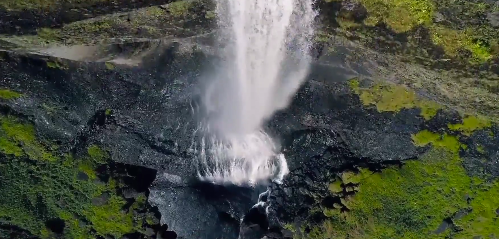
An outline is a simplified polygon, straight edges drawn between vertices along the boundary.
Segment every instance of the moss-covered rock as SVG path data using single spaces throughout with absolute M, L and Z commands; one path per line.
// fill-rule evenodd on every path
M 0 20 L 11 23 L 0 26 L 0 34 L 31 34 L 36 33 L 37 29 L 44 28 L 59 27 L 66 24 L 91 18 L 98 17 L 102 15 L 117 13 L 145 7 L 155 6 L 171 2 L 171 0 L 148 0 L 142 1 L 120 0 L 113 1 L 105 0 L 91 0 L 87 1 L 75 0 L 34 0 L 22 1 L 6 0 L 0 2 Z
M 405 161 L 400 164 L 384 166 L 381 170 L 368 165 L 340 170 L 328 187 L 329 195 L 314 199 L 318 203 L 310 210 L 306 220 L 297 219 L 296 224 L 287 224 L 287 228 L 292 228 L 294 238 L 313 238 L 317 239 L 334 238 L 491 238 L 499 236 L 499 215 L 497 211 L 498 200 L 489 196 L 497 193 L 499 182 L 496 176 L 475 173 L 467 168 L 470 161 L 469 155 L 478 150 L 481 157 L 495 157 L 488 143 L 487 149 L 482 145 L 478 148 L 469 140 L 474 137 L 482 137 L 495 127 L 494 123 L 484 116 L 463 115 L 461 119 L 452 119 L 452 123 L 445 123 L 449 119 L 445 115 L 453 114 L 460 115 L 436 103 L 424 99 L 404 87 L 385 83 L 367 85 L 360 81 L 354 80 L 349 82 L 351 88 L 358 96 L 360 101 L 367 107 L 375 106 L 378 112 L 393 112 L 395 118 L 401 109 L 417 108 L 419 100 L 427 101 L 441 110 L 438 116 L 434 114 L 420 126 L 420 131 L 411 135 L 410 139 L 414 145 L 427 151 L 416 159 Z
M 6 100 L 8 100 L 18 98 L 22 96 L 21 94 L 14 91 L 13 91 L 6 89 L 1 89 L 0 92 L 0 98 Z
M 105 150 L 96 145 L 90 145 L 83 153 L 77 153 L 54 151 L 52 145 L 45 145 L 38 140 L 34 127 L 30 122 L 8 115 L 2 115 L 0 119 L 1 123 L 0 136 L 0 153 L 3 157 L 0 161 L 0 174 L 2 179 L 0 183 L 0 226 L 18 228 L 13 231 L 1 231 L 0 238 L 16 238 L 14 232 L 23 231 L 40 238 L 54 238 L 59 235 L 65 238 L 87 238 L 106 237 L 119 238 L 127 234 L 144 232 L 146 227 L 157 227 L 159 220 L 140 215 L 152 214 L 151 208 L 147 203 L 145 196 L 139 196 L 135 198 L 123 198 L 122 190 L 130 186 L 122 179 L 123 175 L 114 169 L 120 166 L 111 162 L 109 156 Z
M 408 161 L 400 168 L 390 167 L 376 173 L 364 170 L 359 175 L 360 180 L 358 192 L 353 196 L 344 196 L 341 201 L 348 209 L 324 208 L 323 212 L 326 219 L 322 225 L 309 227 L 310 233 L 306 234 L 303 238 L 442 238 L 452 238 L 493 237 L 499 235 L 497 205 L 496 197 L 489 197 L 499 189 L 498 182 L 484 182 L 481 178 L 469 177 L 462 165 L 462 160 L 459 156 L 460 145 L 458 140 L 451 136 L 444 136 L 427 132 L 422 132 L 414 136 L 414 142 L 418 145 L 432 144 L 434 148 L 416 161 Z M 451 225 L 443 230 L 437 230 L 444 221 L 451 221 Z
M 499 74 L 498 59 L 499 31 L 487 20 L 487 16 L 498 11 L 497 5 L 489 1 L 449 1 L 425 1 L 399 0 L 395 1 L 369 0 L 354 1 L 348 0 L 337 0 L 335 1 L 322 1 L 318 3 L 321 9 L 324 24 L 318 35 L 322 43 L 338 45 L 337 36 L 342 36 L 360 45 L 382 53 L 384 57 L 394 59 L 387 62 L 379 62 L 380 69 L 387 68 L 377 75 L 383 81 L 388 79 L 415 89 L 425 91 L 445 104 L 465 110 L 469 114 L 483 114 L 497 119 L 499 111 L 496 106 Z M 357 59 L 367 57 L 362 53 L 358 53 Z M 370 54 L 373 60 L 377 58 Z
M 392 1 L 380 0 L 362 0 L 361 3 L 368 11 L 368 15 L 364 22 L 368 25 L 375 25 L 381 22 L 387 23 L 388 27 L 396 32 L 405 32 L 410 30 L 419 25 L 428 25 L 432 23 L 432 18 L 435 10 L 434 3 L 430 0 L 415 1 L 413 0 L 396 0 Z
M 355 79 L 350 81 L 350 85 L 354 92 L 358 94 L 363 104 L 368 106 L 373 104 L 379 112 L 392 112 L 396 113 L 403 109 L 419 108 L 421 112 L 421 116 L 425 119 L 428 120 L 435 116 L 438 110 L 442 108 L 442 106 L 435 102 L 420 97 L 413 91 L 403 86 L 387 83 L 378 83 L 370 87 L 364 88 L 360 87 L 360 82 Z
M 56 28 L 50 28 L 46 27 L 37 29 L 36 34 L 17 36 L 4 36 L 0 38 L 6 41 L 17 44 L 23 47 L 35 47 L 39 46 L 89 44 L 108 43 L 130 38 L 149 39 L 190 36 L 206 32 L 208 27 L 212 26 L 213 20 L 204 17 L 212 7 L 210 3 L 202 0 L 183 0 L 173 2 L 169 4 L 161 6 L 155 6 L 143 8 L 129 12 L 110 14 L 95 18 L 68 23 Z

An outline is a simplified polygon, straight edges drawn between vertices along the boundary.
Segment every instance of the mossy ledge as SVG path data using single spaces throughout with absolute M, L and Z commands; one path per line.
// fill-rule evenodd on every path
M 0 89 L 0 98 L 5 100 L 9 100 L 21 97 L 23 95 L 19 93 L 8 89 Z
M 338 173 L 336 178 L 329 184 L 329 201 L 318 205 L 309 212 L 309 218 L 304 222 L 288 223 L 283 227 L 294 234 L 293 238 L 303 239 L 404 238 L 408 239 L 429 238 L 439 239 L 494 238 L 499 237 L 499 215 L 498 210 L 499 198 L 491 196 L 499 193 L 499 179 L 483 175 L 478 176 L 468 171 L 464 166 L 466 162 L 461 156 L 473 149 L 465 143 L 478 132 L 488 131 L 494 124 L 484 116 L 463 115 L 460 122 L 448 124 L 436 132 L 426 128 L 427 121 L 421 131 L 413 134 L 411 138 L 414 145 L 426 149 L 426 153 L 414 160 L 408 160 L 397 166 L 388 166 L 380 171 L 374 171 L 360 167 Z M 367 106 L 375 106 L 377 111 L 397 113 L 403 109 L 417 108 L 429 104 L 433 105 L 429 117 L 425 117 L 425 110 L 421 110 L 421 116 L 427 120 L 432 119 L 438 110 L 445 109 L 444 114 L 448 114 L 450 110 L 421 98 L 406 88 L 390 83 L 374 83 L 368 86 L 357 80 L 349 81 L 351 90 L 358 95 L 361 102 Z M 486 155 L 487 151 L 482 148 L 481 153 Z
M 320 214 L 323 219 L 321 223 L 305 223 L 299 228 L 288 223 L 286 229 L 296 232 L 294 238 L 326 239 L 349 238 L 405 238 L 409 239 L 426 238 L 467 238 L 495 238 L 499 236 L 499 216 L 498 212 L 499 198 L 494 196 L 499 193 L 499 180 L 489 180 L 469 175 L 463 166 L 463 160 L 459 153 L 468 148 L 460 142 L 458 137 L 444 133 L 436 133 L 424 130 L 412 136 L 414 144 L 421 147 L 428 146 L 432 148 L 417 160 L 406 161 L 401 167 L 388 167 L 379 172 L 373 172 L 367 169 L 360 169 L 356 172 L 343 172 L 329 187 L 331 195 L 340 199 L 333 205 L 322 206 L 313 210 L 316 217 Z
M 415 60 L 414 56 L 421 56 L 427 59 L 435 58 L 440 59 L 447 59 L 451 58 L 456 61 L 468 65 L 479 65 L 489 62 L 493 59 L 498 57 L 497 47 L 499 34 L 492 25 L 485 21 L 477 21 L 477 19 L 485 18 L 488 12 L 498 11 L 493 2 L 482 1 L 446 0 L 437 1 L 433 0 L 362 0 L 351 2 L 344 0 L 323 0 L 322 9 L 332 9 L 333 13 L 327 13 L 336 17 L 330 17 L 346 35 L 351 37 L 362 36 L 364 43 L 377 47 L 375 43 L 396 38 L 401 44 L 397 44 L 407 49 L 396 53 L 406 56 L 410 59 Z M 428 33 L 420 35 L 423 31 Z
M 79 0 L 28 0 L 24 1 L 10 0 L 2 0 L 0 3 L 0 20 L 11 23 L 0 26 L 0 34 L 32 34 L 36 33 L 37 29 L 44 28 L 59 27 L 63 25 L 82 20 L 107 14 L 111 14 L 136 9 L 147 7 L 156 6 L 171 2 L 171 0 L 144 0 L 140 1 L 124 0 L 89 0 L 85 1 Z
M 76 153 L 56 151 L 58 145 L 47 145 L 38 140 L 35 129 L 30 122 L 10 115 L 1 115 L 0 142 L 0 168 L 2 196 L 0 200 L 0 238 L 24 238 L 33 236 L 39 238 L 120 238 L 126 235 L 146 233 L 160 228 L 159 221 L 159 214 L 147 202 L 147 187 L 132 185 L 123 177 L 130 177 L 127 166 L 112 162 L 106 150 L 92 143 Z M 123 195 L 124 190 L 132 190 L 136 192 L 133 197 Z M 154 171 L 143 174 L 148 175 L 155 175 Z
M 376 83 L 370 87 L 361 87 L 361 84 L 358 79 L 352 79 L 349 83 L 351 88 L 359 97 L 362 103 L 367 106 L 374 105 L 378 112 L 391 112 L 396 113 L 404 109 L 409 109 L 416 108 L 420 109 L 420 114 L 425 120 L 429 120 L 435 116 L 439 110 L 443 108 L 441 105 L 433 101 L 427 100 L 420 97 L 413 91 L 403 86 L 398 85 L 386 82 L 380 82 Z

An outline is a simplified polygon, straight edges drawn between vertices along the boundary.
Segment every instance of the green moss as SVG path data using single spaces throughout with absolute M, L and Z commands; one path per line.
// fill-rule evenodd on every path
M 435 147 L 445 149 L 454 153 L 458 153 L 460 149 L 464 147 L 455 136 L 447 135 L 449 134 L 439 135 L 441 134 L 431 132 L 427 130 L 424 130 L 412 136 L 413 141 L 416 146 L 422 147 L 431 144 Z
M 108 31 L 112 30 L 112 22 L 111 22 L 107 20 L 89 20 L 85 21 L 81 21 L 70 24 L 64 27 L 64 31 L 72 32 L 77 33 L 84 34 L 88 34 L 99 33 L 104 34 Z
M 41 28 L 37 30 L 37 34 L 40 38 L 44 39 L 48 42 L 56 41 L 60 40 L 60 35 L 59 30 L 57 30 L 49 28 Z
M 73 214 L 63 211 L 59 213 L 59 217 L 63 220 L 64 220 L 66 226 L 64 232 L 65 238 L 82 239 L 91 239 L 96 238 L 90 233 L 91 227 L 92 226 L 90 226 L 78 219 Z
M 9 154 L 20 155 L 20 149 L 21 148 L 25 154 L 29 155 L 31 159 L 39 160 L 52 161 L 56 161 L 57 157 L 45 149 L 45 148 L 41 143 L 36 140 L 35 131 L 32 125 L 24 124 L 12 117 L 0 117 L 1 128 L 0 133 L 0 137 L 3 138 L 2 143 L 2 152 Z M 22 144 L 22 147 L 18 146 Z
M 217 15 L 215 11 L 207 11 L 205 15 L 205 18 L 208 19 L 214 19 L 218 16 Z
M 356 78 L 353 79 L 349 81 L 348 82 L 348 83 L 350 87 L 355 93 L 359 94 L 360 90 L 360 83 L 358 79 Z
M 485 149 L 482 145 L 478 145 L 477 144 L 476 149 L 479 153 L 484 154 L 485 153 Z
M 145 220 L 148 225 L 154 225 L 159 223 L 159 220 L 155 217 L 153 213 L 149 213 L 145 215 L 147 216 L 146 217 Z
M 364 176 L 363 174 L 358 174 L 354 172 L 348 171 L 341 173 L 341 178 L 343 183 L 346 184 L 352 183 L 355 184 L 359 183 Z
M 51 147 L 47 147 L 39 143 L 32 125 L 10 116 L 1 116 L 0 120 L 1 124 L 0 133 L 0 149 L 2 156 L 9 159 L 0 161 L 0 187 L 4 196 L 0 197 L 0 224 L 13 225 L 41 238 L 51 238 L 52 234 L 44 225 L 47 220 L 57 218 L 64 220 L 65 226 L 62 238 L 77 239 L 113 236 L 117 238 L 128 232 L 138 231 L 141 224 L 133 219 L 134 212 L 125 210 L 126 201 L 117 194 L 117 182 L 112 177 L 106 182 L 99 181 L 95 167 L 107 162 L 108 153 L 93 144 L 88 149 L 88 156 L 81 158 L 74 158 L 70 153 L 60 157 L 54 157 L 50 160 L 39 160 L 40 151 L 53 155 Z M 92 199 L 103 194 L 106 193 L 110 196 L 108 202 L 103 205 L 94 205 Z M 95 180 L 78 180 L 78 173 L 82 170 Z M 144 205 L 145 199 L 140 198 L 132 208 L 137 208 Z
M 159 7 L 155 6 L 153 7 L 152 7 L 145 9 L 147 15 L 148 15 L 155 18 L 159 18 L 166 14 L 166 11 Z
M 282 227 L 284 227 L 284 229 L 288 230 L 294 233 L 296 232 L 296 229 L 294 225 L 290 224 L 286 224 Z
M 105 205 L 99 206 L 92 206 L 84 212 L 85 215 L 89 220 L 92 224 L 98 235 L 102 236 L 111 235 L 115 238 L 119 238 L 123 235 L 128 233 L 133 232 L 134 228 L 133 221 L 133 217 L 132 213 L 127 213 L 123 211 L 126 202 L 123 198 L 113 195 L 108 201 Z
M 39 0 L 28 0 L 24 1 L 8 0 L 4 0 L 0 2 L 0 7 L 5 9 L 8 10 L 26 10 L 40 8 L 47 8 L 54 5 L 57 1 L 55 0 L 47 0 L 43 1 Z
M 92 146 L 88 147 L 87 152 L 91 159 L 95 162 L 99 164 L 105 163 L 109 157 L 109 154 L 105 151 L 96 145 L 90 145 Z
M 51 237 L 52 235 L 50 234 L 52 234 L 47 228 L 43 228 L 40 232 L 40 237 L 43 239 L 47 238 L 47 239 Z
M 497 210 L 499 210 L 499 189 L 499 181 L 482 185 L 479 190 L 474 190 L 471 195 L 472 199 L 470 206 L 471 212 L 455 222 L 462 231 L 455 238 L 475 238 L 481 236 L 484 238 L 488 237 L 493 238 L 493 236 L 498 237 L 499 235 L 499 229 L 498 225 L 499 217 Z
M 483 62 L 488 60 L 492 58 L 492 54 L 488 48 L 478 42 L 473 41 L 473 35 L 470 31 L 462 30 L 462 31 L 450 29 L 442 26 L 435 25 L 430 28 L 431 34 L 431 38 L 434 44 L 442 46 L 448 56 L 456 57 L 460 49 L 464 49 L 468 50 L 472 53 L 474 62 Z
M 361 181 L 359 192 L 349 200 L 348 204 L 351 211 L 342 213 L 337 210 L 326 214 L 331 218 L 322 226 L 321 233 L 327 233 L 329 237 L 322 238 L 419 238 L 423 235 L 427 238 L 444 238 L 431 234 L 444 219 L 450 217 L 459 210 L 467 206 L 465 195 L 469 193 L 470 178 L 466 176 L 466 172 L 461 166 L 459 158 L 452 152 L 444 149 L 434 149 L 419 161 L 409 161 L 401 169 L 395 168 L 388 168 L 379 173 L 373 174 Z M 358 233 L 362 237 L 355 237 Z
M 349 19 L 344 18 L 340 17 L 337 17 L 336 20 L 338 24 L 339 24 L 341 28 L 345 29 L 349 29 L 356 28 L 361 26 L 361 24 Z
M 21 94 L 7 89 L 0 89 L 0 98 L 3 99 L 7 100 L 12 99 L 18 98 L 22 96 Z
M 467 116 L 462 120 L 463 124 L 450 124 L 449 123 L 448 128 L 455 131 L 459 131 L 468 136 L 472 134 L 474 131 L 486 128 L 491 127 L 492 124 L 490 120 L 486 118 L 479 116 Z
M 142 195 L 138 196 L 135 200 L 135 203 L 139 205 L 144 205 L 146 203 L 147 199 L 148 198 L 144 195 Z
M 339 180 L 334 181 L 333 183 L 329 184 L 329 191 L 335 194 L 338 193 L 339 193 L 343 191 L 342 182 Z
M 17 157 L 22 156 L 24 153 L 22 148 L 16 143 L 9 140 L 5 138 L 0 138 L 0 149 L 2 153 L 9 155 L 13 155 Z
M 366 25 L 373 25 L 380 21 L 385 22 L 394 32 L 406 32 L 418 25 L 427 25 L 431 24 L 434 10 L 434 5 L 432 1 L 428 0 L 360 0 L 363 6 L 367 9 L 369 16 L 367 19 Z
M 406 88 L 407 87 L 386 83 L 379 83 L 369 88 L 361 88 L 358 80 L 353 80 L 349 82 L 350 86 L 355 93 L 358 94 L 360 99 L 364 105 L 374 105 L 379 112 L 398 112 L 403 109 L 419 108 L 421 111 L 420 115 L 427 120 L 433 118 L 442 107 L 435 102 L 423 99 L 417 96 L 415 92 Z
M 95 165 L 91 162 L 87 160 L 83 160 L 78 166 L 78 169 L 82 172 L 84 173 L 92 180 L 97 178 L 97 174 L 95 170 Z
M 493 196 L 499 194 L 499 181 L 488 183 L 478 178 L 468 176 L 462 164 L 462 160 L 459 156 L 459 152 L 463 147 L 456 137 L 448 135 L 442 135 L 425 130 L 413 136 L 414 143 L 418 146 L 433 145 L 432 149 L 417 160 L 407 161 L 401 168 L 395 167 L 386 168 L 379 173 L 368 173 L 365 169 L 359 181 L 359 191 L 353 196 L 343 197 L 341 201 L 350 210 L 344 211 L 333 208 L 324 208 L 323 213 L 328 219 L 322 224 L 313 226 L 305 238 L 401 238 L 409 239 L 429 238 L 456 238 L 495 237 L 499 236 L 499 226 L 497 228 L 499 197 Z M 452 232 L 449 230 L 439 233 L 434 232 L 446 218 L 451 218 L 459 229 Z M 456 213 L 468 210 L 472 211 L 461 218 L 455 218 Z
M 47 67 L 55 69 L 66 69 L 66 68 L 63 63 L 55 61 L 48 61 L 46 62 L 47 66 Z
M 113 63 L 109 62 L 105 62 L 105 65 L 108 70 L 114 70 L 115 69 L 115 65 Z
M 105 114 L 106 116 L 110 116 L 112 113 L 113 112 L 112 109 L 106 109 Z
M 193 4 L 193 1 L 187 0 L 180 0 L 170 3 L 168 6 L 168 10 L 172 16 L 177 17 L 181 17 L 186 15 L 189 11 Z
M 314 40 L 315 42 L 326 43 L 330 41 L 331 39 L 331 35 L 327 33 L 322 31 L 319 31 L 315 33 Z
M 0 8 L 3 8 L 7 10 L 14 11 L 32 10 L 34 9 L 41 10 L 39 9 L 46 10 L 51 10 L 58 7 L 63 6 L 62 3 L 70 4 L 74 7 L 81 7 L 94 4 L 96 3 L 110 1 L 108 0 L 88 0 L 84 1 L 78 0 L 25 0 L 21 1 L 13 0 L 2 0 L 0 3 Z

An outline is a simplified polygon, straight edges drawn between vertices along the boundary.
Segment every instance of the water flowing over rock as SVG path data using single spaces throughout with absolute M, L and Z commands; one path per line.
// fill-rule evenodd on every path
M 287 172 L 286 162 L 283 155 L 279 155 L 278 148 L 274 141 L 262 128 L 267 120 L 277 111 L 286 107 L 294 94 L 302 84 L 309 70 L 311 39 L 313 35 L 313 24 L 315 13 L 312 7 L 312 1 L 293 1 L 263 0 L 239 1 L 219 0 L 217 4 L 217 13 L 221 30 L 217 39 L 227 45 L 221 50 L 224 61 L 219 69 L 215 70 L 207 80 L 203 102 L 203 112 L 206 117 L 199 132 L 206 134 L 199 146 L 201 166 L 200 174 L 203 179 L 219 183 L 230 182 L 238 184 L 247 183 L 252 184 L 274 178 L 280 180 Z

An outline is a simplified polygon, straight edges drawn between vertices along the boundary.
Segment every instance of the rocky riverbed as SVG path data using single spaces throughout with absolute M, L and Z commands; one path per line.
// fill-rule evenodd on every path
M 268 130 L 279 142 L 291 170 L 281 184 L 271 183 L 254 187 L 220 186 L 198 181 L 192 142 L 196 140 L 197 116 L 193 110 L 197 106 L 203 73 L 218 66 L 217 46 L 214 42 L 213 3 L 206 1 L 87 1 L 28 1 L 24 4 L 7 0 L 0 2 L 0 123 L 0 238 L 176 238 L 199 239 L 240 238 L 421 238 L 499 238 L 499 142 L 497 82 L 497 13 L 499 4 L 488 1 L 318 1 L 320 28 L 317 35 L 311 72 L 288 108 L 276 114 L 267 124 Z

